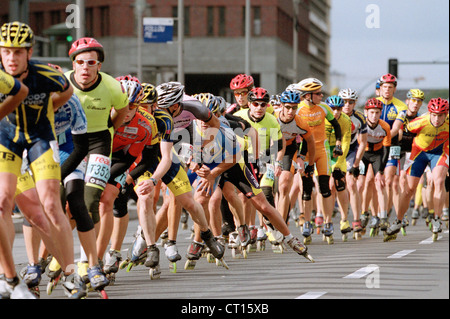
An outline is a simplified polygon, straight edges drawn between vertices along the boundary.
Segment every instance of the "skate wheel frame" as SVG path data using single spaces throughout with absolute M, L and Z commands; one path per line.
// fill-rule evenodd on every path
M 169 271 L 172 273 L 177 273 L 177 266 L 176 262 L 170 262 L 169 265 Z

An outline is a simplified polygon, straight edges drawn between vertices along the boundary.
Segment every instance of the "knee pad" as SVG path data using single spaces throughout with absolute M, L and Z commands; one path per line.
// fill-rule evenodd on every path
M 121 218 L 127 215 L 128 213 L 128 209 L 127 205 L 128 199 L 129 197 L 125 194 L 119 193 L 119 194 L 115 201 L 114 202 L 114 206 L 113 211 L 114 217 Z
M 320 192 L 322 194 L 323 198 L 326 198 L 331 196 L 331 191 L 329 185 L 329 178 L 331 178 L 327 175 L 320 175 L 318 178 L 318 180 Z
M 307 176 L 302 176 L 303 189 L 302 198 L 302 199 L 306 201 L 310 201 L 314 184 L 313 181 L 312 176 L 306 177 Z
M 94 227 L 94 223 L 88 211 L 84 202 L 78 199 L 83 198 L 84 194 L 84 181 L 80 180 L 73 180 L 67 183 L 66 194 L 67 200 L 72 217 L 76 223 L 77 230 L 81 232 L 86 232 L 92 230 Z
M 272 187 L 268 187 L 264 186 L 260 188 L 263 192 L 266 198 L 270 205 L 274 206 L 275 207 L 274 197 L 273 193 L 273 189 Z
M 100 221 L 99 210 L 99 204 L 101 196 L 103 189 L 93 187 L 86 185 L 85 190 L 85 203 L 88 210 L 91 215 L 92 219 L 94 221 L 94 225 Z

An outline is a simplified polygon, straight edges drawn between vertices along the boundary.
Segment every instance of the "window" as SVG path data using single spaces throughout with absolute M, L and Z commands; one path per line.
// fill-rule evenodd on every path
M 109 15 L 109 7 L 107 6 L 104 6 L 100 7 L 100 17 L 101 15 L 100 22 L 100 36 L 108 36 L 110 32 L 109 27 L 109 20 L 110 22 Z
M 218 7 L 218 35 L 221 36 L 225 36 L 226 34 L 226 7 L 222 6 Z
M 190 33 L 190 7 L 185 5 L 184 10 L 184 35 L 189 37 Z M 173 36 L 177 36 L 178 34 L 178 21 L 176 18 L 174 21 L 173 32 Z M 173 5 L 172 10 L 172 17 L 177 18 L 178 16 L 178 7 Z
M 207 9 L 207 36 L 214 36 L 214 7 L 210 6 L 208 6 Z
M 259 7 L 253 7 L 253 35 L 257 35 L 255 36 L 261 35 L 261 7 L 257 6 Z

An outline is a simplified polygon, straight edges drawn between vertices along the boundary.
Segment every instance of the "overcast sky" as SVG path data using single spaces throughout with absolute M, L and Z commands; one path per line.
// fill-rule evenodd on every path
M 376 78 L 388 72 L 388 58 L 398 58 L 399 62 L 424 61 L 449 61 L 449 1 L 440 0 L 331 0 L 331 38 L 330 42 L 331 56 L 331 72 L 339 75 L 332 75 L 330 88 L 335 87 L 350 87 L 361 91 L 366 88 L 363 93 L 369 94 L 373 92 Z M 436 88 L 449 88 L 449 64 L 431 65 L 404 65 L 400 64 L 398 68 L 398 87 L 402 89 L 409 89 L 415 87 L 423 89 Z

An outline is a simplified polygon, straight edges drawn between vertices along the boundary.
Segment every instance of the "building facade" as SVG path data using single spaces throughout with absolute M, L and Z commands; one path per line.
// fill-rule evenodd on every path
M 316 77 L 326 84 L 329 80 L 330 0 L 251 0 L 250 25 L 251 32 L 249 66 L 250 72 L 255 79 L 256 85 L 264 87 L 272 94 L 280 93 L 295 79 L 299 80 L 306 77 Z M 230 80 L 237 74 L 245 72 L 245 0 L 184 0 L 184 42 L 183 61 L 186 87 L 188 93 L 209 92 L 226 96 L 229 101 L 233 98 L 228 88 Z M 114 76 L 126 74 L 137 74 L 138 56 L 137 20 L 135 6 L 136 0 L 85 0 L 85 35 L 97 38 L 105 47 L 106 59 L 101 69 Z M 28 4 L 26 14 L 28 22 L 39 38 L 35 53 L 40 56 L 66 57 L 71 42 L 75 37 L 74 29 L 67 28 L 66 22 L 72 17 L 74 1 L 20 1 Z M 141 59 L 142 63 L 142 81 L 158 84 L 170 80 L 177 80 L 178 52 L 177 21 L 175 21 L 173 43 L 142 43 Z M 146 0 L 144 9 L 140 11 L 141 17 L 177 17 L 178 0 Z M 11 16 L 17 16 L 15 3 L 19 0 L 10 0 L 8 5 L 0 7 L 0 23 L 8 22 Z M 294 58 L 294 2 L 298 9 L 297 26 L 297 73 L 293 70 Z

